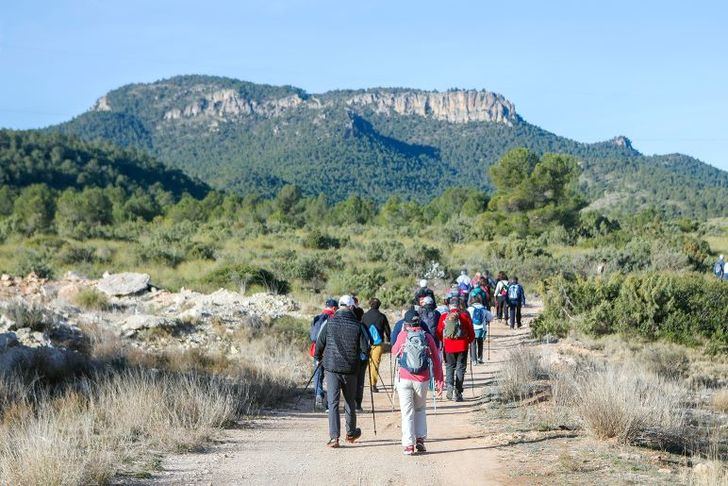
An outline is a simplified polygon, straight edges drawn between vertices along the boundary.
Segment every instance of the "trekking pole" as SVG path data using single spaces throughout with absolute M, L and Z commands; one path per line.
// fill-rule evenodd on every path
M 370 365 L 374 364 L 375 371 L 382 381 L 383 381 L 383 379 L 382 375 L 379 370 L 378 366 L 372 361 L 370 361 Z M 386 385 L 383 386 L 384 391 L 390 402 L 393 406 L 393 401 L 391 396 L 387 389 L 386 390 Z M 370 387 L 371 385 L 371 378 L 370 380 Z
M 374 434 L 376 436 L 377 434 L 376 425 L 375 410 L 373 394 L 372 385 L 371 387 L 372 379 L 372 368 L 368 366 L 370 385 L 370 397 L 372 409 L 372 414 Z M 371 354 L 370 357 L 369 363 L 371 363 Z
M 470 365 L 471 386 L 471 391 L 473 398 L 475 398 L 474 381 L 473 368 L 472 359 Z
M 490 361 L 491 341 L 491 331 L 489 326 L 488 325 L 487 332 L 487 360 Z
M 295 402 L 295 406 L 298 406 L 300 400 L 303 396 L 313 380 L 316 373 L 322 365 L 322 361 L 319 361 L 319 362 L 307 383 L 306 384 L 301 394 L 300 394 Z

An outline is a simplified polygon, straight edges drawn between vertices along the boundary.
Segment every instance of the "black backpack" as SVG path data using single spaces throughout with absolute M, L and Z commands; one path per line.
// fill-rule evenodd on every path
M 310 338 L 311 342 L 317 341 L 320 332 L 322 327 L 329 317 L 326 313 L 322 313 L 314 318 L 311 326 L 310 333 Z

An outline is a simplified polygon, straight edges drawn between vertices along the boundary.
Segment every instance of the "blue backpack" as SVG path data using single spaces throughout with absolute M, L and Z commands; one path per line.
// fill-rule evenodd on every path
M 417 374 L 429 368 L 430 363 L 429 348 L 424 330 L 416 330 L 406 329 L 407 336 L 399 360 L 399 365 L 410 373 Z
M 722 273 L 723 275 L 724 269 L 724 263 L 719 261 L 717 261 L 714 266 L 713 273 L 714 271 L 715 276 L 720 277 Z
M 329 315 L 322 313 L 314 318 L 310 330 L 310 341 L 313 342 L 317 341 L 318 336 L 324 323 L 328 320 Z
M 520 304 L 520 284 L 511 284 L 508 288 L 508 299 L 511 305 L 516 305 Z
M 380 345 L 383 341 L 381 336 L 377 328 L 374 324 L 371 324 L 368 329 L 372 342 L 372 345 Z

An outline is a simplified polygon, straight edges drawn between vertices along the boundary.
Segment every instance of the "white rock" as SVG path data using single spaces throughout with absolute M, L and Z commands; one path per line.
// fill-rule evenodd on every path
M 111 275 L 105 274 L 104 278 L 97 284 L 97 288 L 108 295 L 113 296 L 125 296 L 137 294 L 148 290 L 151 281 L 149 274 L 129 273 L 120 273 Z

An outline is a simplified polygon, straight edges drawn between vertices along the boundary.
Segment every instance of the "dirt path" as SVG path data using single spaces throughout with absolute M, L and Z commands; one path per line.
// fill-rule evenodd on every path
M 296 409 L 292 406 L 267 412 L 242 429 L 226 431 L 223 441 L 206 453 L 171 456 L 163 462 L 162 472 L 152 479 L 136 484 L 208 484 L 213 485 L 250 484 L 357 484 L 370 485 L 446 484 L 456 479 L 460 485 L 509 484 L 507 447 L 495 444 L 485 436 L 476 422 L 478 401 L 482 388 L 489 383 L 508 350 L 528 340 L 530 322 L 541 308 L 524 308 L 524 328 L 513 332 L 503 322 L 495 321 L 492 326 L 491 361 L 474 368 L 475 394 L 470 388 L 470 376 L 468 372 L 464 402 L 457 403 L 440 398 L 435 414 L 431 397 L 428 401 L 428 453 L 407 458 L 402 453 L 398 399 L 394 397 L 396 407 L 394 414 L 387 393 L 374 394 L 378 435 L 374 436 L 368 387 L 365 392 L 364 414 L 358 416 L 358 426 L 362 428 L 363 436 L 355 445 L 347 445 L 337 450 L 327 449 L 324 444 L 329 439 L 325 412 L 311 412 L 310 390 Z M 381 368 L 386 391 L 391 392 L 389 355 L 383 355 Z

